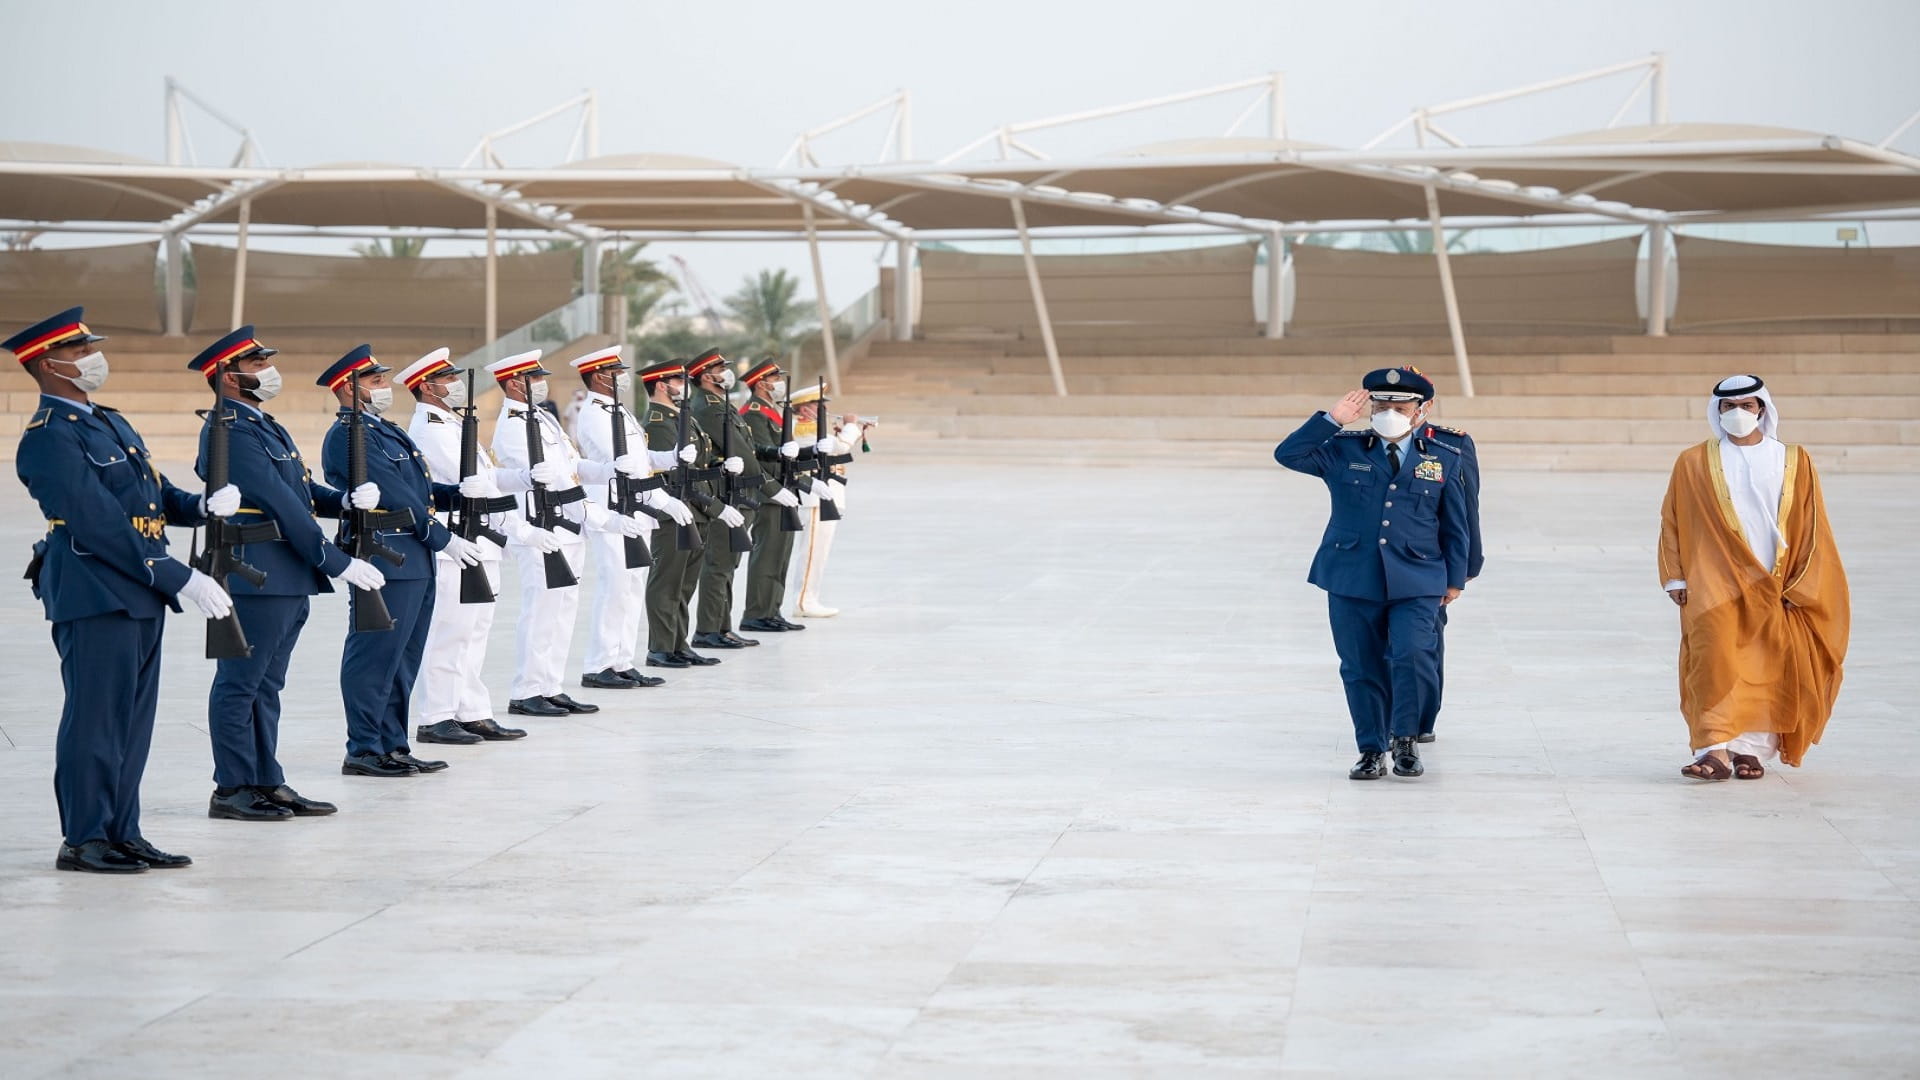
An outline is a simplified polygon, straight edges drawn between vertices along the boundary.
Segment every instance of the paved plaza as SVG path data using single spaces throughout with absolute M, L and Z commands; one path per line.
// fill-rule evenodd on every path
M 444 748 L 450 771 L 402 781 L 342 777 L 338 665 L 345 603 L 322 597 L 295 660 L 281 754 L 295 788 L 342 805 L 337 817 L 257 824 L 210 820 L 202 623 L 174 619 L 145 803 L 146 836 L 197 865 L 121 879 L 52 872 L 58 836 L 50 779 L 60 688 L 54 650 L 19 572 L 40 523 L 18 484 L 2 485 L 6 693 L 0 712 L 0 1076 L 157 1077 L 1130 1077 L 1913 1076 L 1920 1063 L 1920 790 L 1913 781 L 1920 515 L 1889 476 L 1831 476 L 1826 490 L 1854 590 L 1853 647 L 1837 714 L 1806 766 L 1750 783 L 1688 784 L 1673 667 L 1678 625 L 1652 565 L 1663 475 L 1506 472 L 1488 450 L 1488 570 L 1453 611 L 1446 710 L 1422 780 L 1347 781 L 1354 754 L 1320 592 L 1303 580 L 1327 510 L 1322 487 L 1250 449 L 1242 467 L 1020 465 L 925 452 L 888 459 L 860 461 L 825 596 L 845 614 L 650 690 L 574 693 L 606 707 L 594 717 L 532 722 L 522 743 Z M 515 591 L 505 591 L 487 678 L 504 715 Z

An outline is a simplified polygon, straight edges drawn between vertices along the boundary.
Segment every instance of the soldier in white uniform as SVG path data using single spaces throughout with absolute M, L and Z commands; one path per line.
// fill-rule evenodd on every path
M 605 484 L 612 475 L 611 465 L 582 461 L 573 443 L 550 413 L 538 407 L 547 395 L 546 370 L 539 365 L 541 351 L 536 350 L 499 360 L 487 367 L 499 383 L 505 400 L 494 431 L 493 450 L 501 468 L 527 470 L 530 466 L 528 419 L 531 414 L 543 460 L 560 464 L 565 473 L 564 488 L 535 484 L 523 498 L 528 520 L 550 530 L 559 541 L 559 568 L 567 580 L 549 580 L 547 553 L 510 537 L 508 545 L 520 572 L 521 604 L 517 626 L 517 665 L 510 695 L 510 714 L 549 717 L 598 711 L 598 706 L 575 701 L 561 689 L 579 601 L 579 577 L 584 561 L 586 532 L 643 536 L 642 526 L 630 517 L 614 515 L 588 499 L 581 483 Z M 552 519 L 540 522 L 535 500 L 545 499 Z
M 819 500 L 826 497 L 843 513 L 847 499 L 846 468 L 854 450 L 862 445 L 871 422 L 853 416 L 820 418 L 820 388 L 810 387 L 794 392 L 789 399 L 796 411 L 795 437 L 814 445 L 816 464 L 820 471 L 804 504 L 808 507 L 804 540 L 800 548 L 800 583 L 795 611 L 802 618 L 831 618 L 840 610 L 822 602 L 820 592 L 838 521 L 822 516 Z
M 452 558 L 435 555 L 436 586 L 433 612 L 413 706 L 422 723 L 416 727 L 416 739 L 422 743 L 463 744 L 519 739 L 527 733 L 522 729 L 502 727 L 494 720 L 490 696 L 482 678 L 486 647 L 496 608 L 494 603 L 461 603 L 462 565 Z M 401 372 L 400 381 L 417 400 L 408 430 L 436 483 L 458 483 L 479 498 L 499 497 L 503 492 L 525 492 L 536 479 L 562 487 L 568 478 L 562 465 L 554 461 L 530 470 L 499 470 L 482 446 L 472 475 L 461 475 L 461 452 L 468 387 L 443 347 L 428 354 Z M 560 543 L 550 532 L 532 527 L 518 511 L 518 502 L 508 497 L 507 506 L 485 516 L 486 527 L 538 551 L 557 551 Z M 475 538 L 491 592 L 498 593 L 502 548 L 491 539 Z
M 640 491 L 641 502 L 679 524 L 691 520 L 691 510 L 663 490 L 656 473 L 697 452 L 691 445 L 679 451 L 649 451 L 644 427 L 633 416 L 633 377 L 623 359 L 623 345 L 589 353 L 573 361 L 588 394 L 574 426 L 581 458 L 627 477 Z M 659 685 L 666 680 L 642 673 L 635 665 L 639 632 L 645 609 L 646 562 L 630 567 L 624 534 L 599 531 L 587 540 L 588 557 L 595 584 L 590 610 L 590 632 L 581 681 L 583 688 L 620 689 Z M 620 403 L 618 421 L 624 428 L 626 459 L 614 453 L 615 389 Z M 608 483 L 586 485 L 589 501 L 611 509 Z M 649 535 L 657 525 L 656 518 L 642 513 L 634 518 Z M 644 540 L 638 553 L 648 551 Z

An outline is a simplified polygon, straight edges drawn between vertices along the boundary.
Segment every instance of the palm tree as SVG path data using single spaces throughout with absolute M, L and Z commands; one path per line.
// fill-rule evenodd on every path
M 368 258 L 418 258 L 422 256 L 427 239 L 423 237 L 410 237 L 396 235 L 388 238 L 384 241 L 378 239 L 354 245 L 353 249 L 357 255 Z
M 812 321 L 811 298 L 797 298 L 799 280 L 784 269 L 762 270 L 744 281 L 742 287 L 724 300 L 725 307 L 738 322 L 754 353 L 768 355 L 782 355 L 803 335 Z
M 674 279 L 649 258 L 643 257 L 646 241 L 627 244 L 610 244 L 601 249 L 600 281 L 602 293 L 626 296 L 629 327 L 638 327 L 645 323 L 656 305 L 677 287 Z M 580 241 L 569 239 L 548 239 L 533 248 L 540 253 L 579 252 Z M 576 259 L 574 265 L 574 283 L 576 294 L 583 288 L 580 260 Z

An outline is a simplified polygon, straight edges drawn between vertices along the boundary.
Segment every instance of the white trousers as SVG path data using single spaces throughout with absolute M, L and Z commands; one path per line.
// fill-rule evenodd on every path
M 1696 759 L 1714 750 L 1724 750 L 1730 755 L 1753 755 L 1763 762 L 1772 760 L 1778 753 L 1779 735 L 1774 732 L 1753 732 L 1742 734 L 1727 742 L 1708 746 L 1696 751 Z
M 822 520 L 817 507 L 810 512 L 806 533 L 806 543 L 801 549 L 802 568 L 797 602 L 803 607 L 817 607 L 823 605 L 819 594 L 838 521 Z M 844 513 L 847 504 L 846 493 L 847 487 L 842 485 L 842 497 L 835 503 Z
M 436 557 L 436 585 L 435 600 L 419 673 L 412 696 L 412 707 L 424 725 L 448 720 L 475 721 L 494 717 L 490 696 L 483 679 L 486 648 L 497 604 L 463 604 L 459 602 L 461 568 L 454 560 Z M 500 576 L 499 560 L 482 560 L 493 589 L 498 592 Z
M 520 580 L 521 604 L 516 630 L 517 664 L 510 695 L 513 700 L 551 696 L 563 692 L 566 661 L 571 644 L 581 589 L 578 585 L 559 589 L 547 589 L 543 554 L 530 546 L 510 543 L 507 549 L 517 562 Z M 562 551 L 577 578 L 582 570 L 584 542 L 562 530 Z
M 624 537 L 616 533 L 592 533 L 587 541 L 588 559 L 593 577 L 593 592 L 590 607 L 590 632 L 582 673 L 591 674 L 608 669 L 618 672 L 634 668 L 640 632 L 645 616 L 646 568 L 630 569 L 626 566 Z

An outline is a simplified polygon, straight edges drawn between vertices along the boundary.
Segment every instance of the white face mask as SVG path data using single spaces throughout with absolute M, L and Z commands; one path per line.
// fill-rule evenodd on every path
M 732 369 L 722 368 L 717 375 L 717 381 L 723 391 L 730 391 L 736 384 L 736 377 Z
M 615 373 L 614 384 L 616 392 L 623 401 L 630 401 L 632 394 L 632 375 L 629 371 L 625 373 Z
M 770 379 L 761 382 L 762 392 L 770 400 L 777 401 L 785 398 L 787 391 L 787 384 L 784 379 L 774 380 Z
M 282 378 L 276 367 L 269 366 L 251 373 L 257 381 L 255 387 L 247 391 L 258 401 L 263 403 L 277 396 L 282 390 Z
M 380 416 L 390 408 L 393 399 L 391 387 L 370 388 L 364 406 L 366 410 L 376 416 Z
M 545 380 L 536 380 L 531 382 L 528 391 L 530 396 L 529 404 L 537 407 L 548 400 L 548 387 Z
M 70 376 L 60 375 L 72 383 L 80 392 L 89 394 L 101 388 L 108 378 L 109 370 L 107 360 L 102 352 L 96 351 L 71 361 L 78 369 L 78 374 Z
M 1758 415 L 1743 408 L 1736 408 L 1721 412 L 1719 417 L 1721 428 L 1734 438 L 1743 438 L 1753 433 L 1760 426 L 1760 419 Z
M 1371 425 L 1374 431 L 1390 440 L 1396 440 L 1407 434 L 1413 426 L 1412 419 L 1396 410 L 1387 409 L 1372 414 Z
M 442 407 L 450 411 L 460 409 L 466 406 L 468 400 L 464 381 L 456 381 L 444 386 L 443 390 Z

